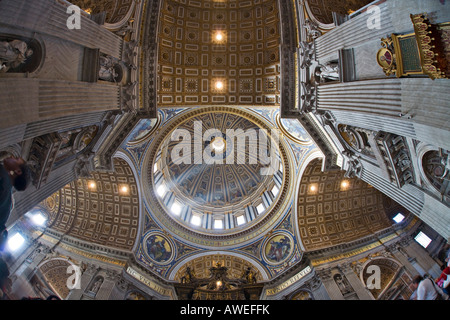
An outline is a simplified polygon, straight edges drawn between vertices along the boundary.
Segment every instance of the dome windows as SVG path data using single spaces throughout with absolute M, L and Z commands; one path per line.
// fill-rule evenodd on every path
M 214 219 L 214 229 L 223 229 L 224 227 L 224 223 L 223 219 Z
M 182 208 L 181 204 L 177 201 L 176 201 L 172 204 L 171 209 L 171 211 L 174 215 L 179 216 L 181 214 Z
M 162 198 L 164 197 L 167 191 L 167 189 L 165 185 L 163 184 L 161 184 L 157 189 L 157 194 Z
M 262 214 L 265 210 L 266 209 L 264 205 L 262 203 L 260 204 L 256 207 L 257 212 L 259 213 L 257 214 Z
M 201 215 L 197 214 L 193 214 L 191 217 L 190 222 L 193 226 L 201 226 L 202 220 L 202 219 Z
M 238 226 L 245 224 L 247 222 L 245 217 L 246 216 L 242 214 L 237 216 L 236 217 L 236 222 Z

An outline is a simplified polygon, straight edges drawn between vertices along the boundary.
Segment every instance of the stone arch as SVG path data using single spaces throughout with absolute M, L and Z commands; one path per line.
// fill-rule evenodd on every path
M 408 300 L 412 293 L 409 287 L 412 279 L 400 262 L 390 257 L 376 257 L 367 260 L 362 266 L 359 275 L 360 279 L 376 300 L 382 300 L 403 299 Z M 378 280 L 373 277 L 380 277 Z M 371 266 L 372 270 L 368 270 Z
M 299 288 L 301 289 L 296 290 L 287 296 L 286 297 L 285 299 L 288 300 L 315 300 L 314 296 L 311 291 L 311 290 L 303 288 Z
M 257 274 L 257 282 L 269 280 L 269 276 L 264 266 L 258 261 L 249 257 L 236 252 L 216 251 L 208 251 L 193 255 L 178 262 L 171 271 L 168 277 L 169 280 L 180 280 L 187 266 L 201 265 L 207 269 L 201 271 L 203 275 L 197 274 L 198 275 L 206 278 L 210 275 L 206 271 L 209 267 L 213 267 L 215 263 L 219 262 L 224 263 L 224 266 L 234 268 L 229 272 L 236 277 L 240 277 L 246 267 L 251 267 Z M 191 268 L 195 273 L 195 267 Z M 237 265 L 241 265 L 238 269 Z
M 424 146 L 419 149 L 418 158 L 418 165 L 422 180 L 423 183 L 434 195 L 448 204 L 450 203 L 450 184 L 448 178 L 450 171 L 450 152 L 430 146 Z
M 63 258 L 51 258 L 40 263 L 36 269 L 35 274 L 30 282 L 33 284 L 34 290 L 46 295 L 51 295 L 52 292 L 64 300 L 70 293 L 69 282 L 71 281 L 71 277 L 74 271 L 69 269 L 74 263 L 67 259 Z

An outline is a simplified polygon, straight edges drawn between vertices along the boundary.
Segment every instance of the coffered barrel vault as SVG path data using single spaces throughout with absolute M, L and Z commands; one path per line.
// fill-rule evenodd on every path
M 280 35 L 279 14 L 276 2 L 270 1 L 181 1 L 163 0 L 161 10 L 161 18 L 159 24 L 158 83 L 158 102 L 160 106 L 225 104 L 230 105 L 278 105 L 280 88 L 280 59 L 279 55 Z

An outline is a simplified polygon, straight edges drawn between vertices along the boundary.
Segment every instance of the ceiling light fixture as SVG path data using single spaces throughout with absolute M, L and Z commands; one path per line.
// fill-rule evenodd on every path
M 222 43 L 225 39 L 225 37 L 222 31 L 216 31 L 214 35 L 214 38 L 215 42 Z
M 344 190 L 345 189 L 349 186 L 349 182 L 346 180 L 345 180 L 341 182 L 341 186 Z
M 222 90 L 224 86 L 223 82 L 221 81 L 217 81 L 215 84 L 215 88 L 218 90 Z

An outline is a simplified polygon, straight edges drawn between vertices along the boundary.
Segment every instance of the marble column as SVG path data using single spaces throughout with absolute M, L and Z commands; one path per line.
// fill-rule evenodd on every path
M 69 183 L 76 179 L 74 167 L 76 163 L 76 159 L 52 171 L 46 183 L 44 184 L 38 189 L 31 185 L 23 192 L 14 192 L 15 205 L 6 224 L 7 227 L 13 224 L 27 212 L 42 201 Z
M 344 263 L 337 266 L 340 270 L 346 277 L 355 292 L 360 300 L 373 300 L 372 296 L 368 291 L 363 283 L 355 272 L 354 272 L 349 263 Z
M 321 280 L 331 300 L 344 300 L 343 296 L 339 288 L 333 278 L 332 272 L 331 268 L 324 268 L 326 269 L 316 270 L 317 274 Z
M 0 128 L 2 129 L 34 122 L 75 115 L 112 110 L 120 110 L 120 87 L 100 84 L 92 84 L 81 82 L 74 82 L 53 80 L 25 79 L 0 79 L 0 91 L 9 93 L 0 96 L 0 109 L 3 115 L 0 120 Z
M 390 18 L 388 4 L 384 3 L 379 6 L 380 10 L 380 24 L 379 28 L 368 28 L 368 21 L 371 16 L 365 12 L 349 20 L 320 37 L 316 41 L 316 51 L 318 61 L 326 60 L 330 57 L 335 58 L 337 57 L 338 50 L 343 49 L 353 48 L 372 40 L 380 39 L 393 30 L 393 26 Z
M 101 52 L 119 58 L 121 57 L 123 43 L 123 39 L 103 27 L 90 19 L 85 15 L 81 15 L 80 29 L 69 29 L 67 26 L 67 21 L 72 14 L 67 13 L 67 7 L 71 4 L 50 0 L 29 1 L 25 0 L 2 0 L 0 3 L 0 20 L 3 24 L 20 27 L 20 28 L 70 41 L 89 48 L 99 48 Z

